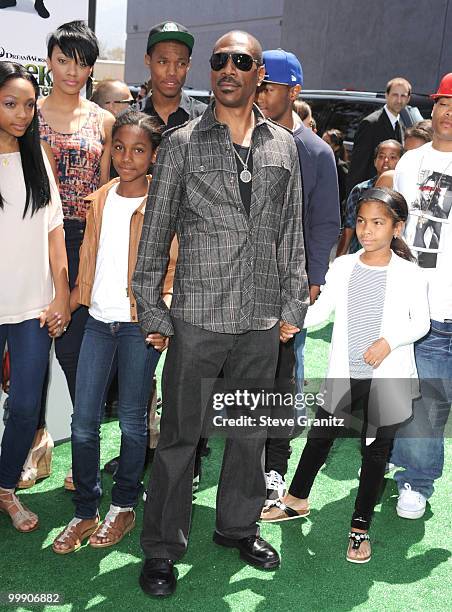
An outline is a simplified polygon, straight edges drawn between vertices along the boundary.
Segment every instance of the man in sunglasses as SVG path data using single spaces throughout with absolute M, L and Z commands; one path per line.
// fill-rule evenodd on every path
M 163 411 L 160 437 L 152 468 L 150 494 L 146 503 L 141 541 L 146 560 L 140 576 L 140 587 L 149 595 L 160 596 L 172 594 L 176 587 L 174 565 L 186 551 L 190 526 L 192 499 L 191 482 L 196 450 L 214 381 L 223 369 L 225 388 L 235 389 L 248 381 L 274 381 L 280 338 L 287 340 L 301 328 L 308 304 L 308 288 L 304 265 L 301 176 L 296 148 L 290 132 L 265 119 L 253 102 L 255 93 L 265 74 L 260 43 L 247 32 L 232 31 L 217 40 L 211 60 L 211 83 L 214 99 L 201 117 L 163 135 L 146 209 L 133 286 L 144 334 L 160 333 L 170 338 L 163 380 L 163 405 L 171 408 Z M 279 554 L 260 536 L 257 523 L 266 494 L 262 459 L 266 431 L 252 425 L 252 418 L 248 427 L 223 429 L 227 437 L 217 497 L 216 529 L 212 538 L 217 545 L 238 549 L 243 561 L 266 570 L 279 566 Z M 180 247 L 175 273 L 171 311 L 166 309 L 160 297 L 170 244 L 176 232 Z M 254 413 L 243 401 L 241 414 L 249 419 Z M 240 414 L 236 405 L 231 413 Z
M 91 97 L 91 100 L 106 110 L 110 112 L 116 117 L 123 111 L 127 110 L 134 102 L 133 97 L 126 83 L 120 80 L 110 79 L 105 79 L 98 83 Z
M 185 83 L 190 65 L 190 60 L 194 43 L 194 37 L 183 25 L 173 22 L 163 22 L 152 27 L 149 33 L 146 53 L 144 60 L 149 69 L 152 82 L 152 92 L 148 97 L 143 111 L 157 119 L 164 129 L 176 127 L 202 114 L 206 107 L 205 104 L 187 95 L 182 89 Z
M 279 123 L 293 132 L 301 168 L 303 183 L 303 226 L 310 297 L 311 304 L 315 301 L 325 280 L 331 250 L 340 233 L 340 213 L 336 164 L 331 148 L 309 128 L 304 125 L 293 111 L 293 103 L 297 98 L 303 85 L 303 73 L 301 64 L 294 54 L 281 49 L 264 51 L 265 77 L 256 94 L 256 102 L 265 116 Z M 267 490 L 266 506 L 272 505 L 285 491 L 285 480 L 290 454 L 290 429 L 277 427 L 268 431 L 265 467 Z M 304 389 L 304 348 L 307 330 L 303 330 L 286 343 L 281 343 L 278 363 L 276 387 L 283 397 L 295 391 L 293 382 L 295 374 L 297 397 L 301 400 Z M 289 408 L 282 405 L 276 407 L 275 416 L 295 417 Z

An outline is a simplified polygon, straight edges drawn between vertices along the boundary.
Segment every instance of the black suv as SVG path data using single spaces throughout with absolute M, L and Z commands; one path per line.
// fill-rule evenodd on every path
M 345 133 L 345 144 L 348 149 L 352 149 L 355 132 L 361 120 L 369 114 L 382 107 L 386 102 L 384 92 L 368 92 L 337 90 L 303 90 L 299 97 L 309 103 L 317 124 L 317 133 L 321 136 L 328 129 L 334 128 L 339 129 Z M 401 113 L 402 121 L 407 128 L 420 120 L 430 118 L 433 102 L 431 98 L 427 95 L 412 93 L 410 103 Z M 206 103 L 210 100 L 211 92 L 207 90 L 196 90 L 188 88 L 184 91 L 191 96 Z
M 299 97 L 309 103 L 317 124 L 317 131 L 320 136 L 328 129 L 335 128 L 345 132 L 346 145 L 351 146 L 359 123 L 367 115 L 384 106 L 385 102 L 384 93 L 379 93 L 336 90 L 303 90 Z M 405 108 L 401 115 L 404 124 L 407 128 L 423 118 L 430 118 L 433 102 L 429 96 L 412 93 L 410 101 L 410 105 Z

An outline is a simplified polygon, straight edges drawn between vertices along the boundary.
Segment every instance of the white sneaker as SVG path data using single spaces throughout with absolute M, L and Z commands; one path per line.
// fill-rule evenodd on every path
M 423 495 L 416 491 L 412 490 L 410 483 L 404 483 L 404 489 L 401 490 L 396 508 L 397 513 L 399 517 L 410 519 L 416 519 L 420 518 L 424 515 L 426 507 L 426 499 Z
M 286 494 L 286 484 L 283 476 L 274 470 L 269 471 L 271 472 L 265 473 L 266 483 L 266 487 L 267 491 L 265 504 L 266 506 L 272 503 L 279 498 Z
M 193 480 L 192 491 L 194 493 L 198 491 L 200 484 L 200 474 L 194 476 Z

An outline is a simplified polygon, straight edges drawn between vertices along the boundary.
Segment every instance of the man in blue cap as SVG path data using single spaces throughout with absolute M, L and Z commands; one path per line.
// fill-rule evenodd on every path
M 294 131 L 293 104 L 300 94 L 303 83 L 303 74 L 301 64 L 294 54 L 280 49 L 264 52 L 264 57 L 266 74 L 264 80 L 257 93 L 256 102 L 265 116 L 290 130 Z
M 299 96 L 303 83 L 302 65 L 294 54 L 281 49 L 264 51 L 263 58 L 266 74 L 256 93 L 256 102 L 264 115 L 293 132 L 300 162 L 303 187 L 303 223 L 306 257 L 306 269 L 308 277 L 311 303 L 315 301 L 325 280 L 331 250 L 340 233 L 340 213 L 337 174 L 334 155 L 330 147 L 310 129 L 304 126 L 293 111 L 293 103 Z M 266 446 L 266 456 L 267 504 L 277 499 L 285 488 L 285 479 L 290 451 L 289 431 L 278 430 L 270 431 Z M 293 379 L 295 370 L 297 394 L 303 393 L 304 377 L 304 348 L 307 330 L 302 330 L 286 343 L 280 345 L 276 390 L 283 394 L 294 391 Z

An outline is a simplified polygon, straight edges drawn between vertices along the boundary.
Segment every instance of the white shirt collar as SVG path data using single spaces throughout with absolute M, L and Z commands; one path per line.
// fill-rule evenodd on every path
M 394 128 L 396 122 L 400 120 L 399 119 L 400 115 L 394 115 L 388 108 L 387 104 L 384 105 L 384 110 L 385 110 L 388 117 L 391 123 L 393 128 Z

